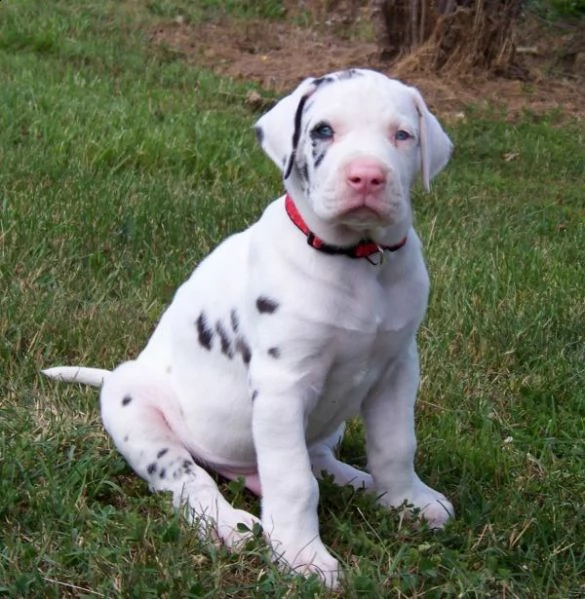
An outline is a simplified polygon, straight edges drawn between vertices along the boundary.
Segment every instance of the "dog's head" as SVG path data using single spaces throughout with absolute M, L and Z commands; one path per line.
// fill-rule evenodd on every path
M 255 129 L 263 149 L 282 171 L 287 191 L 297 200 L 302 199 L 319 219 L 326 223 L 339 224 L 357 230 L 392 227 L 410 218 L 409 189 L 420 172 L 425 189 L 429 188 L 430 180 L 443 169 L 450 157 L 452 144 L 435 117 L 431 114 L 418 90 L 375 71 L 352 69 L 303 81 L 293 93 L 281 100 L 255 124 Z

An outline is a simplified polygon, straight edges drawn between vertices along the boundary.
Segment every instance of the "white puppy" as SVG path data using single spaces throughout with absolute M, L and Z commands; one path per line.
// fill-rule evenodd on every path
M 101 412 L 105 427 L 132 468 L 156 490 L 171 490 L 176 505 L 186 505 L 200 532 L 212 532 L 230 547 L 245 539 L 256 518 L 230 506 L 202 465 L 229 478 L 243 477 L 251 490 L 262 495 L 262 527 L 279 561 L 298 572 L 319 574 L 328 586 L 336 587 L 339 565 L 321 542 L 317 517 L 318 477 L 328 471 L 339 484 L 370 488 L 384 506 L 412 505 L 434 528 L 443 525 L 453 512 L 449 500 L 420 481 L 412 466 L 415 452 L 414 407 L 419 378 L 416 332 L 426 310 L 429 282 L 418 238 L 412 226 L 410 189 L 419 172 L 425 187 L 449 160 L 452 144 L 416 89 L 369 70 L 349 70 L 305 81 L 257 122 L 255 131 L 264 150 L 282 170 L 287 194 L 269 205 L 257 223 L 224 241 L 179 289 L 142 354 L 112 371 L 64 366 L 44 371 L 49 377 L 101 386 Z M 360 413 L 365 423 L 369 475 L 337 460 L 333 451 L 342 434 L 344 421 Z

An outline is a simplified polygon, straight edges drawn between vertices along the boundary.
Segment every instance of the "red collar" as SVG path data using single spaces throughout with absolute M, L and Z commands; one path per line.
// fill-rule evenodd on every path
M 406 244 L 407 239 L 406 235 L 399 243 L 390 246 L 378 244 L 370 240 L 364 239 L 355 245 L 347 247 L 334 246 L 325 242 L 321 239 L 311 232 L 298 210 L 291 196 L 287 194 L 285 200 L 285 209 L 292 222 L 307 236 L 307 243 L 315 249 L 328 254 L 339 254 L 354 258 L 365 258 L 372 261 L 368 258 L 374 254 L 380 254 L 380 264 L 383 259 L 383 252 L 386 251 L 394 252 L 400 249 Z

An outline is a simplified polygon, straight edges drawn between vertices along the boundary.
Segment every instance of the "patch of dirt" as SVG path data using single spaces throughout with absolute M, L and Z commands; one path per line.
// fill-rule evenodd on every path
M 554 111 L 579 119 L 585 119 L 585 45 L 575 41 L 585 39 L 585 27 L 578 30 L 572 27 L 552 31 L 551 26 L 534 19 L 522 23 L 518 33 L 517 55 L 527 76 L 522 80 L 498 78 L 481 73 L 443 77 L 431 75 L 420 69 L 420 60 L 405 59 L 391 64 L 381 61 L 375 43 L 352 38 L 351 25 L 330 15 L 329 19 L 304 27 L 287 21 L 221 19 L 215 22 L 185 23 L 180 17 L 171 22 L 159 25 L 150 33 L 153 43 L 169 52 L 178 53 L 188 62 L 212 69 L 216 72 L 239 80 L 255 82 L 273 94 L 281 94 L 294 88 L 303 78 L 353 66 L 374 68 L 418 87 L 433 110 L 447 120 L 464 118 L 466 108 L 472 105 L 500 110 L 511 120 L 526 111 L 539 116 Z M 246 100 L 254 107 L 259 108 L 270 102 L 258 94 L 251 93 Z

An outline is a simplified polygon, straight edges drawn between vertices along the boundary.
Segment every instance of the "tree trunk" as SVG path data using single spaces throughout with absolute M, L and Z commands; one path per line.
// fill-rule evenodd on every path
M 411 68 L 436 72 L 480 69 L 502 74 L 509 73 L 515 59 L 514 26 L 521 13 L 522 0 L 374 0 L 374 27 L 381 56 L 385 59 L 405 58 Z

